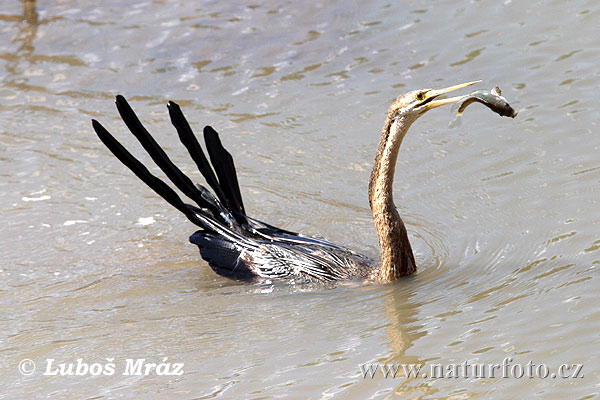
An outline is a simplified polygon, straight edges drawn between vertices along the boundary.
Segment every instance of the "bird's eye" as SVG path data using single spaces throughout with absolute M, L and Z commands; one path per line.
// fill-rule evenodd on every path
M 416 99 L 418 100 L 422 100 L 424 99 L 424 95 L 423 92 L 418 92 L 416 95 Z

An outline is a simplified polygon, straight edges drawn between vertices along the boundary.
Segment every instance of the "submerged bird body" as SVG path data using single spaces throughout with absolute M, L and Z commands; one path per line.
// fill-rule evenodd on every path
M 428 110 L 457 101 L 462 97 L 436 100 L 437 96 L 475 83 L 471 82 L 439 90 L 427 89 L 408 93 L 395 100 L 388 112 L 369 184 L 369 199 L 381 249 L 381 262 L 377 263 L 367 257 L 319 238 L 309 237 L 275 227 L 247 216 L 244 208 L 233 159 L 223 146 L 216 131 L 209 126 L 204 128 L 204 141 L 210 160 L 206 156 L 177 104 L 169 101 L 168 107 L 171 120 L 188 152 L 213 192 L 201 185 L 195 185 L 171 160 L 143 126 L 123 96 L 117 96 L 116 104 L 122 119 L 154 161 L 177 188 L 196 204 L 186 204 L 171 187 L 155 176 L 111 135 L 99 122 L 93 120 L 93 126 L 98 136 L 116 157 L 157 193 L 201 229 L 190 236 L 190 241 L 199 247 L 201 255 L 218 274 L 238 279 L 276 279 L 301 283 L 358 280 L 377 282 L 386 282 L 416 272 L 416 264 L 406 230 L 393 201 L 393 178 L 400 145 L 410 125 Z

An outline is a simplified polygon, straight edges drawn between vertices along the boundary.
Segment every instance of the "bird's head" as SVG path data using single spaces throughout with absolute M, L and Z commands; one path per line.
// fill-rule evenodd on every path
M 440 89 L 425 89 L 412 91 L 398 97 L 393 103 L 388 111 L 388 115 L 392 121 L 401 118 L 405 118 L 410 124 L 426 112 L 434 108 L 447 104 L 455 103 L 460 100 L 463 96 L 454 97 L 442 99 L 437 99 L 442 95 L 462 88 L 482 81 L 474 81 Z

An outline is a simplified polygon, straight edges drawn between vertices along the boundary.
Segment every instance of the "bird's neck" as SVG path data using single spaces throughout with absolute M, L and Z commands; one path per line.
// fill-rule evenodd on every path
M 369 183 L 369 200 L 372 211 L 381 250 L 381 266 L 375 279 L 381 281 L 391 281 L 416 272 L 416 265 L 405 226 L 399 215 L 393 200 L 393 181 L 398 153 L 402 140 L 413 121 L 403 117 L 395 118 L 388 115 L 383 131 Z

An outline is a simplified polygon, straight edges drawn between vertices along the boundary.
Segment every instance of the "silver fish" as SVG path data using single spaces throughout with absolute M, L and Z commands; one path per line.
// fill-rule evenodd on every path
M 516 118 L 518 112 L 512 108 L 505 98 L 501 94 L 501 89 L 496 85 L 491 91 L 481 90 L 475 91 L 467 95 L 453 107 L 453 110 L 458 109 L 458 115 L 461 115 L 468 106 L 474 102 L 478 102 L 483 104 L 501 116 Z

